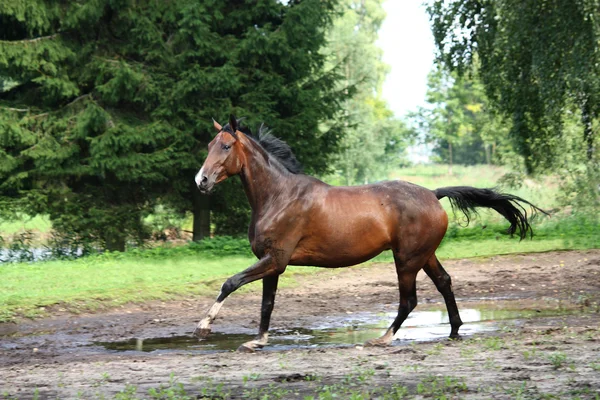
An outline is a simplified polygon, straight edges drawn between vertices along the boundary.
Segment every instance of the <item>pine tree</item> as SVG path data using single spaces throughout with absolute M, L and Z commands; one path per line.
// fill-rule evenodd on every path
M 13 85 L 0 91 L 0 201 L 29 213 L 48 213 L 56 229 L 96 240 L 111 250 L 124 250 L 127 239 L 143 240 L 147 234 L 142 220 L 159 203 L 167 203 L 182 212 L 194 208 L 197 230 L 207 234 L 208 201 L 196 194 L 192 178 L 201 164 L 212 133 L 211 116 L 219 119 L 231 112 L 247 116 L 249 125 L 264 121 L 274 126 L 276 134 L 290 142 L 310 172 L 327 169 L 327 156 L 336 151 L 339 136 L 319 134 L 319 123 L 335 114 L 340 100 L 335 92 L 336 71 L 324 72 L 324 57 L 317 52 L 324 42 L 324 31 L 331 18 L 333 2 L 313 0 L 291 1 L 285 5 L 274 0 L 231 2 L 178 0 L 169 2 L 123 1 L 64 2 L 20 0 L 0 3 L 0 76 Z M 225 190 L 217 202 L 226 203 L 235 197 Z

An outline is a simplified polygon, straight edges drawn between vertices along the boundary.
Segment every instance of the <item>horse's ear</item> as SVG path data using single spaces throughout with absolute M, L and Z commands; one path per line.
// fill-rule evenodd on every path
M 215 129 L 216 129 L 218 133 L 219 132 L 222 130 L 222 126 L 215 120 L 213 118 L 213 125 Z
M 236 117 L 232 114 L 230 114 L 229 119 L 229 123 L 231 130 L 235 133 L 238 129 L 238 123 Z

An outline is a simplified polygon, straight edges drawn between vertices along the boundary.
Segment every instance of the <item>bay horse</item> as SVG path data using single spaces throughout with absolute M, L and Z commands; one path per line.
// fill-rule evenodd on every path
M 400 297 L 398 313 L 392 324 L 382 337 L 368 341 L 365 345 L 380 346 L 389 345 L 400 326 L 417 304 L 416 275 L 423 268 L 445 300 L 451 327 L 450 338 L 457 338 L 462 324 L 452 289 L 450 277 L 434 254 L 447 230 L 448 217 L 439 200 L 447 196 L 453 207 L 465 213 L 467 220 L 476 207 L 492 208 L 511 222 L 508 231 L 511 235 L 517 231 L 522 239 L 532 232 L 525 209 L 519 202 L 529 205 L 534 215 L 538 211 L 545 212 L 522 198 L 493 190 L 462 186 L 441 188 L 432 190 L 404 181 L 389 181 L 354 187 L 334 187 L 301 172 L 301 167 L 288 145 L 274 136 L 262 124 L 256 138 L 232 114 L 224 127 L 212 120 L 218 135 L 209 143 L 207 158 L 194 179 L 200 191 L 209 194 L 215 185 L 231 176 L 239 175 L 252 210 L 248 236 L 252 249 L 258 260 L 255 264 L 225 281 L 216 300 L 194 331 L 197 337 L 206 337 L 225 299 L 243 285 L 262 279 L 263 291 L 258 337 L 239 346 L 238 351 L 253 351 L 267 345 L 269 325 L 279 278 L 289 264 L 330 268 L 347 267 L 364 262 L 387 250 L 392 250 L 398 279 Z

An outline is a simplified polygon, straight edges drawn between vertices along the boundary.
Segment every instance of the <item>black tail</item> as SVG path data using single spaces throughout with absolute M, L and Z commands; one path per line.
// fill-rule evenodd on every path
M 507 219 L 511 224 L 507 232 L 512 236 L 518 229 L 521 240 L 525 238 L 528 232 L 533 237 L 533 231 L 527 218 L 527 210 L 520 203 L 524 203 L 530 206 L 532 211 L 532 217 L 538 210 L 544 214 L 549 215 L 547 212 L 537 207 L 531 203 L 517 196 L 498 192 L 492 189 L 482 189 L 466 186 L 449 187 L 439 188 L 433 191 L 439 200 L 447 196 L 454 210 L 457 208 L 464 213 L 467 218 L 467 224 L 470 220 L 471 212 L 476 213 L 476 207 L 483 207 L 492 208 Z

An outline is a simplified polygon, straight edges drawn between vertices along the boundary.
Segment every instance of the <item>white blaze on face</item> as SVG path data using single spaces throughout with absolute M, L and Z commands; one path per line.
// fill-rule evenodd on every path
M 195 179 L 196 185 L 199 186 L 202 180 L 203 170 L 203 166 L 197 174 L 196 173 Z

